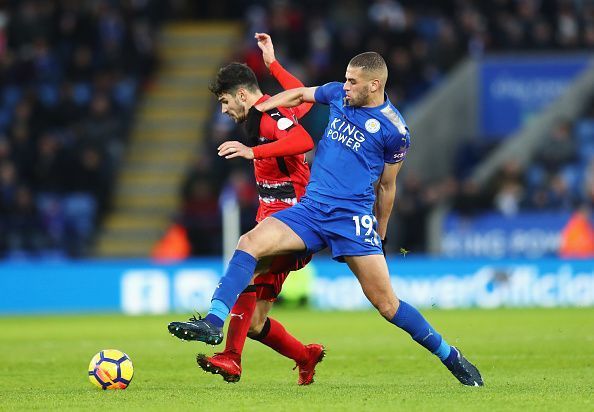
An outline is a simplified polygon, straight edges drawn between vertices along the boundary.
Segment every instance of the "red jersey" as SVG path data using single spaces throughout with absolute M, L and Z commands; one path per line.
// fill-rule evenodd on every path
M 253 147 L 255 157 L 254 166 L 260 205 L 256 218 L 258 222 L 275 212 L 291 206 L 297 202 L 305 192 L 305 187 L 309 180 L 310 171 L 304 153 L 313 148 L 313 141 L 309 135 L 296 121 L 309 112 L 313 103 L 303 103 L 298 106 L 290 109 L 282 108 L 272 110 L 267 113 L 261 113 L 252 107 L 246 120 L 246 127 L 249 141 L 248 145 Z M 303 83 L 282 67 L 278 61 L 273 61 L 270 66 L 270 72 L 284 89 L 303 87 Z M 268 144 L 286 138 L 291 138 L 286 144 L 269 146 Z M 264 95 L 256 104 L 266 100 L 270 96 Z M 272 151 L 272 146 L 277 146 Z
M 249 111 L 246 121 L 246 127 L 249 141 L 248 145 L 253 147 L 255 157 L 254 162 L 255 175 L 259 197 L 260 204 L 256 218 L 258 222 L 275 212 L 291 206 L 297 203 L 305 192 L 305 188 L 309 180 L 310 172 L 304 153 L 313 147 L 313 142 L 302 126 L 297 123 L 297 116 L 293 110 L 285 108 L 277 108 L 264 113 L 253 108 Z M 266 145 L 282 139 L 290 139 L 290 152 L 282 151 L 283 155 L 271 156 Z M 259 99 L 256 104 L 260 103 L 271 97 L 266 95 Z

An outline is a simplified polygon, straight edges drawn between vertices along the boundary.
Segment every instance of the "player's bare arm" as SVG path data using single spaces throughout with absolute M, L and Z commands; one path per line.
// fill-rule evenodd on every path
M 269 99 L 255 106 L 256 109 L 263 112 L 279 107 L 294 107 L 306 102 L 314 103 L 315 101 L 314 94 L 317 87 L 303 87 L 294 89 L 287 90 L 273 96 Z
M 377 194 L 374 208 L 378 225 L 378 233 L 381 239 L 385 239 L 389 218 L 393 207 L 396 190 L 396 179 L 403 163 L 403 162 L 392 164 L 386 162 L 377 186 Z

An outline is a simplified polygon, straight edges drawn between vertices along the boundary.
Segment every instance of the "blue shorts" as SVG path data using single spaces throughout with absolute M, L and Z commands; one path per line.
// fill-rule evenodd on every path
M 343 262 L 343 256 L 360 256 L 382 254 L 381 240 L 377 232 L 377 222 L 374 216 L 367 210 L 347 209 L 342 206 L 333 206 L 320 203 L 303 196 L 300 202 L 291 207 L 273 214 L 272 216 L 286 224 L 304 241 L 308 253 L 315 253 L 327 247 L 331 250 L 333 259 Z

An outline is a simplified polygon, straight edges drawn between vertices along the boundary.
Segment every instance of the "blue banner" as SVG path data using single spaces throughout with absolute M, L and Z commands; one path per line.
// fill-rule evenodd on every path
M 473 307 L 487 308 L 514 307 L 594 306 L 594 261 L 563 261 L 555 259 L 537 260 L 504 260 L 498 261 L 476 260 L 465 260 L 425 259 L 403 257 L 390 260 L 389 265 L 394 290 L 400 298 L 418 307 L 456 308 Z M 322 309 L 356 310 L 371 307 L 361 290 L 357 280 L 346 267 L 328 262 L 316 262 L 317 275 L 313 295 L 313 300 L 316 307 Z
M 0 264 L 0 313 L 114 312 L 121 311 L 128 314 L 161 313 L 177 310 L 190 311 L 194 308 L 208 308 L 211 296 L 222 273 L 222 261 L 218 259 L 206 259 L 193 262 L 187 262 L 182 264 L 160 265 L 147 260 L 105 261 L 88 261 Z
M 587 64 L 587 58 L 583 56 L 550 56 L 548 57 L 505 57 L 488 59 L 482 62 L 479 70 L 480 116 L 480 131 L 481 135 L 492 138 L 503 138 L 516 131 L 534 116 L 563 94 L 567 88 L 580 72 L 584 70 Z
M 210 299 L 222 272 L 221 260 L 216 259 L 204 259 L 173 265 L 158 265 L 149 261 L 137 260 L 114 262 L 40 263 L 0 264 L 0 314 L 112 312 L 131 314 L 160 314 L 174 311 L 187 313 L 208 308 Z M 394 289 L 401 298 L 417 306 L 448 308 L 471 307 L 492 308 L 504 306 L 516 307 L 531 306 L 594 306 L 594 261 L 564 261 L 555 259 L 533 260 L 456 260 L 403 257 L 399 256 L 388 260 Z M 324 257 L 317 257 L 305 270 L 313 272 L 312 277 L 289 276 L 288 282 L 300 280 L 312 283 L 302 288 L 315 308 L 327 310 L 355 310 L 371 308 L 357 280 L 345 265 Z
M 490 258 L 494 259 L 515 257 L 534 258 L 557 256 L 559 250 L 561 231 L 570 218 L 570 212 L 537 212 L 531 213 L 525 212 L 517 215 L 508 217 L 495 213 L 487 213 L 471 217 L 466 217 L 452 213 L 445 218 L 443 223 L 442 252 L 443 256 L 455 258 Z

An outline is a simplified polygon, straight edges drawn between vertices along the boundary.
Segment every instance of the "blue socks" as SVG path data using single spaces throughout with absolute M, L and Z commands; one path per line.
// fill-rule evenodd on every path
M 240 250 L 236 250 L 232 258 L 224 275 L 220 280 L 219 284 L 213 295 L 211 302 L 211 306 L 205 319 L 215 326 L 222 327 L 231 309 L 234 305 L 239 295 L 249 284 L 256 268 L 257 260 L 248 253 Z
M 224 321 L 229 314 L 230 310 L 222 301 L 213 299 L 211 302 L 211 306 L 208 313 L 204 319 L 208 321 L 212 324 L 220 328 L 222 328 L 224 324 Z
M 458 355 L 452 348 L 441 336 L 427 321 L 417 309 L 405 302 L 401 300 L 400 305 L 395 315 L 390 322 L 409 333 L 414 340 L 434 354 L 445 363 L 452 352 Z

